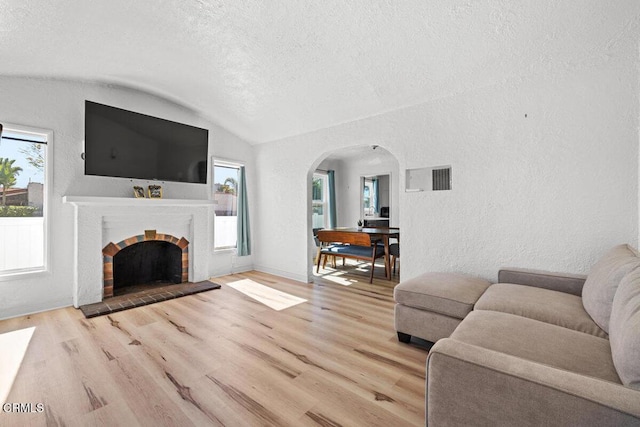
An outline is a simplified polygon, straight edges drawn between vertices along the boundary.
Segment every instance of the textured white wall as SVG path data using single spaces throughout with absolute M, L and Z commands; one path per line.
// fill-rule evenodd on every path
M 410 193 L 400 192 L 399 223 L 402 230 L 403 260 L 402 278 L 409 278 L 427 270 L 460 271 L 495 280 L 499 266 L 507 265 L 584 273 L 609 246 L 625 242 L 638 246 L 638 106 L 637 43 L 624 54 L 595 59 L 587 64 L 565 64 L 533 78 L 520 79 L 299 136 L 257 146 L 259 223 L 256 238 L 257 245 L 256 268 L 306 280 L 310 255 L 300 249 L 307 247 L 309 188 L 309 173 L 329 153 L 341 147 L 377 144 L 389 150 L 399 160 L 400 180 L 394 184 L 403 189 L 405 168 L 452 165 L 453 191 Z
M 0 319 L 72 304 L 73 264 L 74 255 L 73 242 L 73 206 L 62 204 L 62 196 L 67 195 L 131 197 L 133 184 L 146 185 L 146 181 L 88 176 L 84 176 L 84 166 L 80 156 L 83 149 L 84 127 L 84 99 L 90 100 L 209 129 L 209 153 L 216 156 L 243 161 L 248 165 L 249 203 L 252 214 L 254 210 L 252 195 L 254 176 L 249 172 L 253 169 L 252 148 L 247 143 L 187 109 L 157 97 L 133 90 L 103 85 L 23 78 L 0 77 L 0 122 L 29 126 L 53 130 L 54 138 L 51 148 L 53 152 L 53 189 L 50 199 L 52 215 L 50 221 L 51 269 L 49 273 L 12 280 L 0 280 Z M 208 199 L 210 189 L 208 185 L 164 183 L 164 198 Z M 211 276 L 231 271 L 232 252 L 214 254 L 211 247 L 209 265 Z M 236 261 L 234 269 L 249 268 L 253 262 L 250 256 Z M 207 230 L 213 237 L 213 228 Z
M 378 175 L 390 175 L 390 186 L 389 191 L 391 195 L 390 208 L 390 225 L 398 226 L 399 216 L 399 168 L 398 161 L 389 153 L 380 148 L 375 151 L 381 154 L 372 162 L 371 158 L 363 159 L 349 159 L 341 161 L 338 170 L 340 177 L 336 179 L 338 203 L 338 226 L 356 227 L 358 219 L 362 219 L 360 177 L 365 176 Z

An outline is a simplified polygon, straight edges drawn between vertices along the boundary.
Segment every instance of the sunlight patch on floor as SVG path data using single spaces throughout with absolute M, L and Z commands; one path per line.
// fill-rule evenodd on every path
M 346 279 L 343 277 L 339 277 L 344 273 L 337 273 L 339 274 L 323 275 L 324 279 L 338 284 L 344 286 L 349 286 L 358 281 L 352 280 Z
M 31 339 L 36 328 L 34 327 L 24 329 L 0 334 L 0 403 L 5 403 L 14 381 L 21 365 Z
M 252 298 L 253 299 L 266 305 L 274 310 L 279 311 L 307 301 L 307 300 L 269 287 L 256 282 L 250 279 L 244 279 L 226 284 L 230 287 Z
M 359 283 L 359 280 L 352 278 L 348 279 L 343 276 L 350 272 L 366 273 L 367 279 L 370 272 L 370 264 L 351 260 L 347 260 L 346 266 L 340 268 L 328 266 L 322 267 L 318 273 L 314 267 L 313 274 L 316 276 L 321 277 L 326 280 L 344 286 L 350 286 L 355 283 Z M 380 266 L 376 265 L 375 267 L 384 268 L 384 265 Z

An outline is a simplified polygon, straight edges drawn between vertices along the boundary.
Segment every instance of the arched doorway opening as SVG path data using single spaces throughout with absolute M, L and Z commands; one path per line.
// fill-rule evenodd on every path
M 380 227 L 399 227 L 399 196 L 400 190 L 399 163 L 396 157 L 386 148 L 376 145 L 368 145 L 343 148 L 324 154 L 317 159 L 309 170 L 307 179 L 308 187 L 307 219 L 308 229 L 308 280 L 312 283 L 317 276 L 314 261 L 317 255 L 317 242 L 314 236 L 314 231 L 320 228 L 357 228 L 360 220 L 366 225 Z

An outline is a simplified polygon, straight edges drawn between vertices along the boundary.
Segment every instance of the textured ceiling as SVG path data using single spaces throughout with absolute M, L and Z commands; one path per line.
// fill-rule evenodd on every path
M 574 67 L 615 54 L 629 37 L 637 37 L 639 0 L 522 1 L 486 0 L 479 2 L 464 1 L 386 0 L 263 1 L 151 0 L 1 0 L 0 5 L 0 74 L 84 80 L 124 85 L 151 92 L 188 106 L 252 143 L 269 141 L 342 123 L 469 90 L 541 73 Z

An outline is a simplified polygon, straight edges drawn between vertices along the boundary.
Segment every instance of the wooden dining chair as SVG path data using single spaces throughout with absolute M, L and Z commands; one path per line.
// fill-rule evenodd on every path
M 322 255 L 321 256 L 321 251 L 323 244 L 319 241 L 318 236 L 318 232 L 324 228 L 320 227 L 318 228 L 313 228 L 312 230 L 314 238 L 314 241 L 316 245 L 317 249 L 316 260 L 318 260 Z M 335 255 L 331 257 L 332 259 L 332 264 L 333 268 L 336 268 L 336 257 Z M 327 257 L 324 257 L 323 268 L 325 268 L 326 264 Z M 344 267 L 345 264 L 345 258 L 342 258 L 342 263 Z

